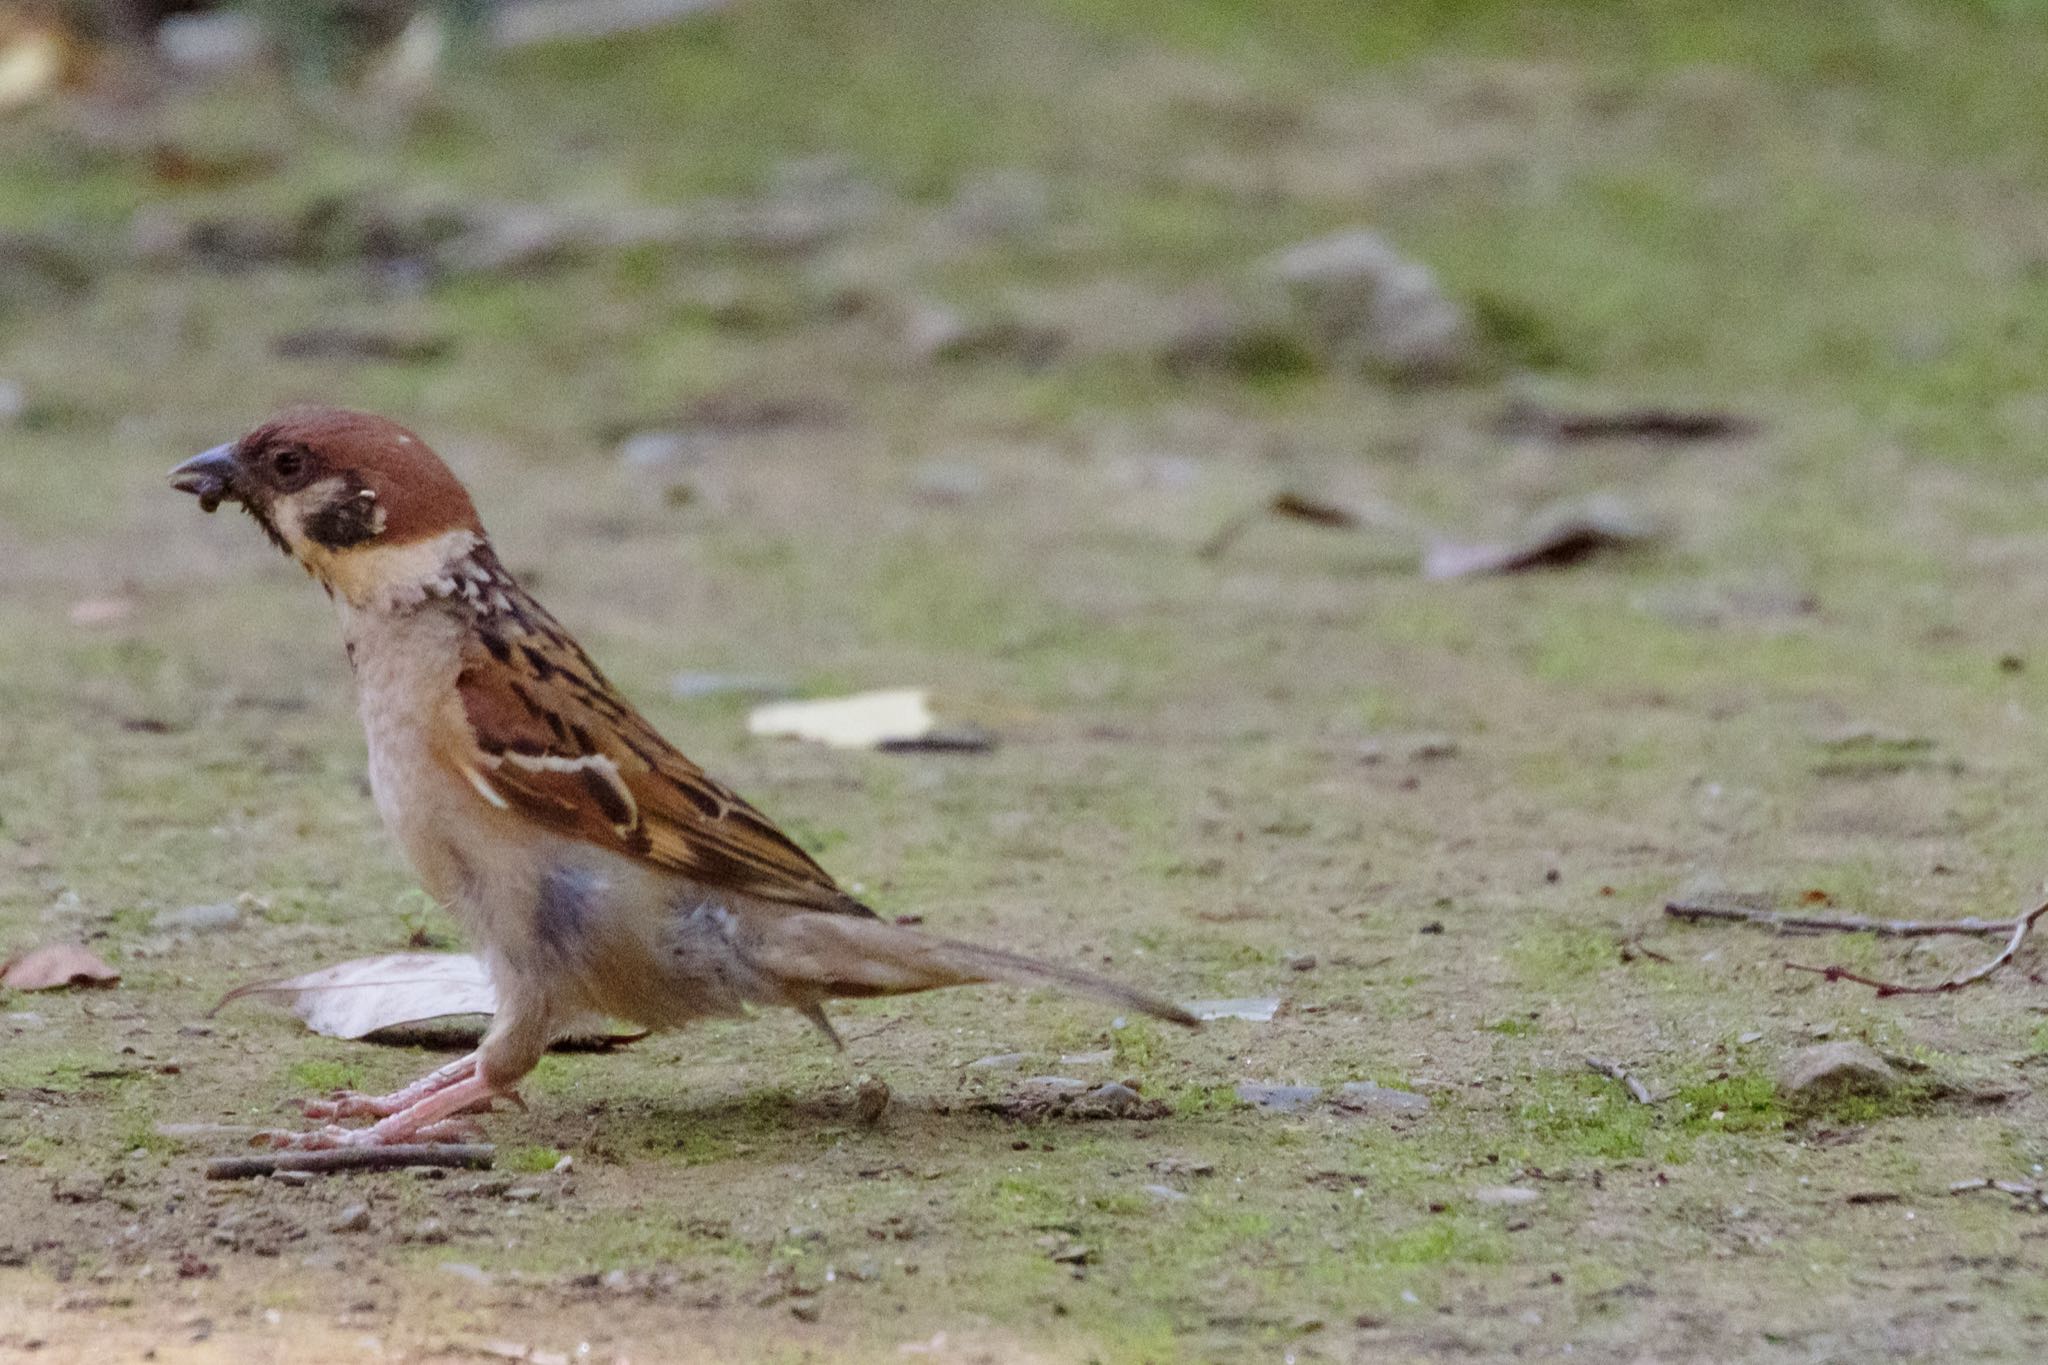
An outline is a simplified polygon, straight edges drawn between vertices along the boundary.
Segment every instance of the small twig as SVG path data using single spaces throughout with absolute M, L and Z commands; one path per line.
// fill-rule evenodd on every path
M 1989 1189 L 2024 1199 L 2035 1201 L 2044 1208 L 2048 1208 L 2048 1192 L 2031 1183 L 1975 1178 L 1952 1183 L 1948 1188 L 1950 1194 L 1954 1195 Z
M 1902 994 L 1923 995 L 1953 992 L 1986 980 L 2013 959 L 2035 922 L 2048 911 L 2047 899 L 2010 925 L 2010 936 L 2000 953 L 1979 967 L 1932 985 L 1916 985 L 1888 982 L 1869 977 L 1837 965 L 1817 967 L 1794 963 L 1783 964 L 1787 969 L 1823 975 L 1828 981 L 1845 980 L 1872 987 L 1880 998 Z
M 1623 1084 L 1638 1104 L 1652 1105 L 1655 1101 L 1646 1086 L 1623 1067 L 1620 1063 L 1587 1055 L 1585 1062 L 1589 1069 Z
M 414 1144 L 373 1147 L 349 1147 L 302 1151 L 290 1151 L 216 1159 L 208 1163 L 205 1174 L 209 1180 L 247 1179 L 287 1170 L 328 1173 L 340 1171 L 381 1171 L 423 1166 L 468 1169 L 488 1169 L 493 1165 L 495 1148 L 488 1144 Z
M 1949 921 L 1877 920 L 1859 917 L 1821 917 L 1790 915 L 1774 911 L 1698 901 L 1674 901 L 1665 904 L 1666 916 L 1690 921 L 1713 920 L 1752 923 L 1786 933 L 1867 932 L 1884 937 L 1925 937 L 1941 935 L 1978 935 L 2013 932 L 2016 920 L 1988 921 L 1970 918 Z

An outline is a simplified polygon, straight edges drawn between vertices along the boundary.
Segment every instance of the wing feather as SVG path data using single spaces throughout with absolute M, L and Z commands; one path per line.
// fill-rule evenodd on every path
M 471 782 L 488 801 L 516 810 L 551 828 L 698 881 L 795 908 L 870 916 L 874 913 L 841 889 L 823 868 L 768 819 L 670 745 L 611 685 L 547 613 L 498 569 L 489 591 L 478 594 L 493 608 L 503 599 L 507 609 L 481 614 L 456 685 L 463 715 L 474 741 L 474 753 L 458 756 Z

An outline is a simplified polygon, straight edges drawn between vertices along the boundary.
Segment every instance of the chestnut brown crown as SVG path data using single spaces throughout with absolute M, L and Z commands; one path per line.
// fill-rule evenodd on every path
M 482 536 L 482 526 L 466 489 L 423 439 L 393 421 L 373 414 L 329 407 L 297 407 L 278 414 L 239 439 L 191 459 L 170 472 L 173 486 L 198 496 L 205 511 L 231 500 L 242 504 L 284 550 L 304 560 L 372 547 L 400 547 L 462 530 Z

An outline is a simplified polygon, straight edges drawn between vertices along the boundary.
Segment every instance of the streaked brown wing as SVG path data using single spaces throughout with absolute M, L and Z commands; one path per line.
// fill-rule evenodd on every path
M 770 821 L 676 750 L 613 689 L 582 652 L 530 599 L 522 600 L 517 627 L 494 633 L 486 621 L 456 686 L 477 750 L 468 763 L 469 777 L 486 799 L 520 810 L 556 830 L 657 865 L 703 884 L 805 909 L 872 916 L 873 912 L 839 888 L 829 874 Z

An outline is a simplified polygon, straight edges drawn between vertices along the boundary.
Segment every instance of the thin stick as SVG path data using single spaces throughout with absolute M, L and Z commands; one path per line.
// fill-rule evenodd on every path
M 1845 980 L 1872 987 L 1880 998 L 1902 994 L 1924 995 L 1953 992 L 1983 981 L 2012 961 L 2036 921 L 2048 911 L 2048 899 L 2011 924 L 2011 935 L 2002 951 L 1989 961 L 1976 968 L 1933 985 L 1914 985 L 1888 982 L 1865 976 L 1838 965 L 1816 967 L 1793 963 L 1783 964 L 1787 969 L 1823 975 L 1828 981 Z
M 210 1160 L 204 1173 L 209 1180 L 246 1179 L 285 1171 L 329 1173 L 341 1171 L 380 1171 L 416 1167 L 447 1167 L 463 1169 L 490 1169 L 494 1160 L 494 1146 L 487 1144 L 413 1144 L 369 1147 L 349 1147 L 272 1153 Z
M 1876 920 L 1858 917 L 1816 917 L 1785 914 L 1773 911 L 1697 901 L 1674 901 L 1666 903 L 1665 912 L 1669 917 L 1691 921 L 1711 920 L 1753 923 L 1786 933 L 1845 932 L 1868 932 L 1884 937 L 1925 937 L 1941 935 L 1978 935 L 2013 932 L 2018 921 L 1988 921 L 1970 918 L 1950 921 Z
M 1594 1072 L 1608 1077 L 1623 1084 L 1638 1103 L 1648 1105 L 1654 1104 L 1653 1097 L 1645 1085 L 1625 1069 L 1620 1063 L 1587 1055 L 1585 1062 L 1588 1068 Z

